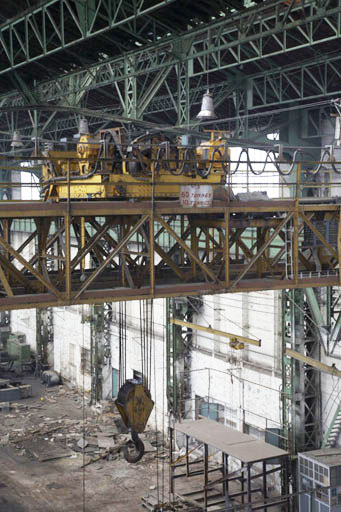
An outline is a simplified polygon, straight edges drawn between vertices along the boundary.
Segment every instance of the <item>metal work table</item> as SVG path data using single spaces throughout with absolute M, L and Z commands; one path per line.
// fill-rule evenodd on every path
M 288 452 L 217 422 L 202 418 L 197 420 L 177 423 L 170 430 L 171 454 L 170 459 L 170 485 L 171 493 L 175 495 L 175 479 L 180 478 L 187 478 L 194 476 L 203 475 L 203 485 L 202 489 L 183 494 L 185 500 L 189 499 L 202 510 L 229 510 L 233 510 L 238 510 L 238 506 L 248 505 L 248 510 L 267 510 L 272 507 L 281 505 L 285 511 L 288 504 L 287 473 Z M 269 498 L 268 493 L 267 476 L 277 472 L 281 472 L 282 480 L 282 494 Z M 174 431 L 184 434 L 186 441 L 186 452 L 184 457 L 180 457 L 176 460 L 173 459 Z M 202 461 L 189 462 L 189 441 L 191 437 L 204 447 L 204 455 Z M 221 451 L 222 457 L 222 464 L 218 467 L 209 469 L 208 460 L 209 456 L 208 451 L 209 446 Z M 240 468 L 232 473 L 228 472 L 228 460 L 229 456 L 241 462 Z M 251 473 L 252 465 L 261 462 L 262 472 Z M 222 475 L 213 481 L 209 480 L 209 474 L 219 471 Z M 231 482 L 240 483 L 240 491 L 231 488 Z M 262 486 L 252 486 L 252 482 L 262 479 Z M 202 468 L 197 470 L 199 462 L 202 462 Z M 197 469 L 191 470 L 190 466 L 195 464 Z M 178 468 L 182 468 L 181 472 L 176 472 Z M 217 486 L 223 490 L 217 492 Z M 222 505 L 221 509 L 215 507 Z M 258 496 L 261 495 L 261 502 Z M 272 466 L 269 470 L 268 465 Z

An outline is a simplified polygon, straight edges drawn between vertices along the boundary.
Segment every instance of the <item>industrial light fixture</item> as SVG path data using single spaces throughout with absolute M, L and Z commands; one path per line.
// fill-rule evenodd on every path
M 89 134 L 89 129 L 88 122 L 86 118 L 80 118 L 79 127 L 79 133 L 80 135 Z
M 202 100 L 201 109 L 198 115 L 197 116 L 198 119 L 202 120 L 215 119 L 216 115 L 214 110 L 213 99 L 211 94 L 207 88 L 207 91 L 203 96 Z
M 215 119 L 216 115 L 214 110 L 213 99 L 211 94 L 209 90 L 209 74 L 208 70 L 209 66 L 209 57 L 207 54 L 206 59 L 207 82 L 207 90 L 202 99 L 201 109 L 198 115 L 197 114 L 197 119 L 204 120 Z
M 23 144 L 21 136 L 19 132 L 18 131 L 14 131 L 11 144 L 9 145 L 13 148 L 16 148 L 23 147 L 24 144 Z

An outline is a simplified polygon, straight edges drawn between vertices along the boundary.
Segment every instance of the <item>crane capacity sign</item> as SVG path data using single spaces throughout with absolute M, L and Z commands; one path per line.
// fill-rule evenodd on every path
M 181 185 L 180 188 L 180 202 L 183 207 L 194 207 L 203 208 L 212 206 L 213 196 L 213 190 L 212 186 L 208 185 Z

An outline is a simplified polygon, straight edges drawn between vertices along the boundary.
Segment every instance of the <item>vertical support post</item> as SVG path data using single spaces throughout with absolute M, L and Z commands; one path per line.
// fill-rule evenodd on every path
M 293 256 L 293 274 L 295 285 L 299 284 L 298 283 L 298 279 L 299 259 L 298 253 L 299 219 L 299 207 L 298 200 L 296 200 L 295 205 L 295 210 L 293 220 L 293 244 L 292 249 L 293 253 L 292 258 Z
M 189 441 L 188 435 L 186 435 L 186 475 L 188 478 L 189 474 L 189 457 L 188 453 Z
M 339 208 L 338 225 L 337 245 L 338 258 L 339 270 L 338 275 L 339 273 L 339 286 L 341 286 L 341 207 Z
M 233 93 L 233 99 L 235 107 L 236 117 L 236 127 L 235 129 L 236 137 L 248 137 L 248 110 L 252 105 L 252 85 L 250 80 L 246 80 L 244 87 L 237 90 Z
M 229 494 L 228 470 L 228 454 L 223 453 L 223 475 L 224 479 L 223 490 L 223 494 L 225 498 L 226 511 L 227 510 L 228 511 L 230 507 L 229 508 L 230 503 Z
M 67 171 L 67 212 L 64 219 L 65 227 L 65 274 L 66 284 L 65 282 L 67 300 L 70 301 L 71 297 L 71 235 L 70 231 L 71 227 L 71 215 L 70 192 L 70 161 L 68 158 Z
M 126 79 L 125 77 L 125 96 L 124 100 L 125 102 L 124 115 L 129 118 L 136 119 L 137 117 L 137 83 L 135 72 L 135 56 L 131 55 L 127 55 L 125 58 L 125 63 L 124 63 Z
M 226 471 L 225 458 L 225 454 L 226 453 L 222 452 L 222 468 L 223 478 L 222 487 L 222 491 L 224 498 L 226 495 Z
M 301 194 L 300 193 L 301 174 L 301 163 L 299 162 L 297 163 L 296 178 L 296 182 L 295 197 L 297 203 Z
M 204 444 L 204 505 L 206 510 L 207 504 L 207 498 L 208 492 L 207 488 L 208 482 L 208 445 L 206 444 Z
M 292 496 L 290 492 L 289 482 L 290 468 L 290 463 L 289 458 L 290 457 L 286 456 L 281 458 L 281 489 L 282 495 L 287 496 L 291 495 L 289 496 L 287 502 L 287 507 L 288 511 L 293 512 L 294 511 L 293 507 L 293 503 Z
M 248 500 L 248 504 L 251 504 L 252 500 L 251 483 L 251 464 L 249 463 L 247 463 L 247 490 Z
M 9 219 L 2 219 L 3 235 L 3 236 L 5 240 L 9 245 L 11 242 L 11 234 L 10 230 L 11 220 Z M 7 280 L 10 281 L 11 277 L 9 272 L 8 270 L 4 270 Z M 10 255 L 9 255 L 8 251 L 5 251 L 5 257 L 8 261 L 10 259 Z
M 225 286 L 227 289 L 230 285 L 229 264 L 229 226 L 230 214 L 228 209 L 226 207 L 224 216 L 225 224 L 225 243 L 224 247 L 225 269 Z
M 170 453 L 169 458 L 170 456 L 169 471 L 169 485 L 170 493 L 174 495 L 174 480 L 173 476 L 174 472 L 173 459 L 173 438 L 174 432 L 173 428 L 169 428 L 170 436 Z
M 197 256 L 198 256 L 197 251 L 198 253 L 198 242 L 196 236 L 196 229 L 195 225 L 191 224 L 191 249 L 193 253 Z M 191 261 L 191 265 L 192 277 L 194 278 L 196 275 L 197 270 L 197 266 L 196 262 L 192 259 Z
M 100 304 L 91 306 L 91 323 L 90 327 L 91 333 L 91 382 L 91 404 L 97 403 L 102 397 L 102 377 L 103 357 L 104 323 L 104 304 Z
M 80 232 L 81 238 L 81 248 L 83 249 L 85 245 L 85 218 L 83 217 L 81 217 L 81 234 Z M 81 261 L 81 273 L 84 271 L 85 267 L 85 256 Z
M 262 228 L 256 228 L 257 250 L 257 254 L 264 243 L 264 232 Z M 258 258 L 256 265 L 257 273 L 259 278 L 261 277 L 263 265 L 262 258 Z
M 299 201 L 300 193 L 301 171 L 301 165 L 300 161 L 297 165 L 296 174 L 296 179 L 295 202 L 295 209 L 293 221 L 293 269 L 294 281 L 296 286 L 298 283 L 298 271 L 299 267 L 298 246 L 298 241 L 299 219 Z
M 65 229 L 65 282 L 66 296 L 68 301 L 72 300 L 71 299 L 71 241 L 70 226 L 71 222 L 70 221 L 70 216 L 68 212 L 64 217 Z
M 187 60 L 179 62 L 177 66 L 178 91 L 177 112 L 178 116 L 177 123 L 178 126 L 189 126 L 190 120 L 190 104 L 189 100 L 190 96 L 189 91 L 189 69 L 191 61 Z
M 264 459 L 262 463 L 263 477 L 263 492 L 264 502 L 266 502 L 267 498 L 267 481 L 266 466 L 266 462 Z
M 242 469 L 241 476 L 241 487 L 242 497 L 241 495 L 242 504 L 244 504 L 245 498 L 244 494 L 245 486 L 245 479 L 244 466 L 245 466 L 244 462 L 241 462 L 241 471 Z
M 121 286 L 125 288 L 126 283 L 125 274 L 125 265 L 126 263 L 124 250 L 125 249 L 121 250 L 119 256 L 121 272 Z M 119 231 L 121 236 L 121 240 L 123 239 L 127 232 L 128 232 L 129 228 L 126 224 L 120 226 L 120 230 Z M 139 235 L 137 232 L 137 237 L 138 239 Z
M 40 364 L 45 365 L 49 363 L 48 358 L 48 344 L 53 342 L 53 308 L 36 308 L 36 334 L 37 358 Z

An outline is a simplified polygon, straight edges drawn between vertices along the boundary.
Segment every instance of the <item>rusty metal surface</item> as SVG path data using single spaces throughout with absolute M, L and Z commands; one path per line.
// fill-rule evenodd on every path
M 340 284 L 341 239 L 340 206 L 336 204 L 301 204 L 297 201 L 276 201 L 225 203 L 215 201 L 211 208 L 182 208 L 178 201 L 155 202 L 153 210 L 151 202 L 104 201 L 57 203 L 4 201 L 0 203 L 0 306 L 1 310 L 94 303 L 111 301 L 205 294 L 230 293 Z M 15 219 L 31 219 L 32 232 L 21 233 L 20 245 L 14 243 Z M 329 239 L 321 228 L 327 222 L 337 227 L 338 235 Z M 308 247 L 304 235 L 307 229 L 313 229 L 318 245 Z

